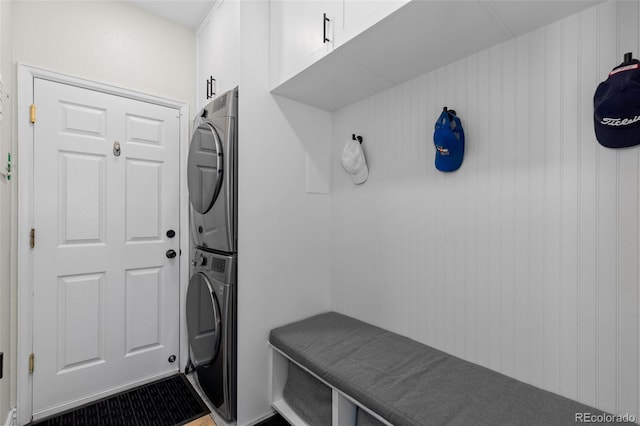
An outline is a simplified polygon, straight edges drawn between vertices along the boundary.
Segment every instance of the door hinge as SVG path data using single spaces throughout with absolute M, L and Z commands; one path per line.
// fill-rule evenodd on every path
M 36 121 L 36 108 L 35 104 L 31 104 L 30 107 L 30 121 L 31 123 L 35 123 Z
M 30 247 L 33 248 L 35 247 L 35 229 L 33 228 L 31 228 L 30 235 Z
M 34 370 L 35 358 L 33 353 L 31 353 L 29 357 L 29 374 L 33 374 Z

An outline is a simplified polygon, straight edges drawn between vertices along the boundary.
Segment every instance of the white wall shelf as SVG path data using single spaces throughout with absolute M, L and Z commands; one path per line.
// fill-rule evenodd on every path
M 272 93 L 302 102 L 328 111 L 332 111 L 433 70 L 573 14 L 602 2 L 598 1 L 445 1 L 437 0 L 431 1 L 413 0 L 377 23 L 320 58 L 305 69 L 282 82 L 273 82 Z

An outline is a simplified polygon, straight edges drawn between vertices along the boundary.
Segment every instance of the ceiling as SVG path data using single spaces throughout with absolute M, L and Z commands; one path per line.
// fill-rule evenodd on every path
M 198 26 L 216 0 L 126 0 L 130 3 L 149 12 L 186 27 L 194 29 Z

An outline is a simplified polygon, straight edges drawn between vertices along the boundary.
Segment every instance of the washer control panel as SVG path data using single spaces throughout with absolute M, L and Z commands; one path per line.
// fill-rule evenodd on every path
M 237 256 L 233 255 L 225 255 L 206 251 L 198 249 L 194 249 L 191 262 L 195 270 L 205 271 L 217 280 L 225 284 L 235 284 L 235 272 L 237 264 Z

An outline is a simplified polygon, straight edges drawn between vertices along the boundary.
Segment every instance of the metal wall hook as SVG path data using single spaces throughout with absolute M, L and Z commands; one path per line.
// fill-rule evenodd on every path
M 363 141 L 363 140 L 362 136 L 357 136 L 354 134 L 352 134 L 352 140 L 357 140 L 361 145 Z

